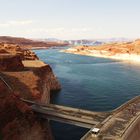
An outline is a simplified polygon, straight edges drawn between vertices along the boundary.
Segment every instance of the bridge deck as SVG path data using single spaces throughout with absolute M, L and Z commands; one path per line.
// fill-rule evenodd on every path
M 80 109 L 76 109 L 74 108 L 56 105 L 51 104 L 49 105 L 42 105 L 36 104 L 32 102 L 32 104 L 35 104 L 35 106 L 32 106 L 33 110 L 44 115 L 46 115 L 45 118 L 49 118 L 50 116 L 50 119 L 55 120 L 61 121 L 66 123 L 70 123 L 76 125 L 77 125 L 85 127 L 90 128 L 96 127 L 100 129 L 100 130 L 99 134 L 95 137 L 94 136 L 91 132 L 91 130 L 84 136 L 80 139 L 83 140 L 98 140 L 107 139 L 114 140 L 123 139 L 128 130 L 134 122 L 136 122 L 137 119 L 140 118 L 140 96 L 138 96 L 124 104 L 115 110 L 111 112 L 96 112 L 88 111 Z
M 81 109 L 74 108 L 51 104 L 46 105 L 40 104 L 34 102 L 28 101 L 28 103 L 33 104 L 32 106 L 31 106 L 34 112 L 39 113 L 41 117 L 52 120 L 60 121 L 66 123 L 72 124 L 87 128 L 90 128 L 106 119 L 110 114 L 109 112 L 97 112 L 89 111 Z M 25 101 L 27 102 L 27 100 Z

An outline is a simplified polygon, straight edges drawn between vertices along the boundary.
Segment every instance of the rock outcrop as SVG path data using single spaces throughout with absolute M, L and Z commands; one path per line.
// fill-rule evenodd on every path
M 0 138 L 4 140 L 52 140 L 51 133 L 49 129 L 49 126 L 48 128 L 36 118 L 35 114 L 34 114 L 29 106 L 21 101 L 20 99 L 20 95 L 16 93 L 11 93 L 13 92 L 9 91 L 5 84 L 4 85 L 3 81 L 0 81 L 0 122 Z
M 20 71 L 24 69 L 24 67 L 22 63 L 22 60 L 37 60 L 39 59 L 35 53 L 29 50 L 22 50 L 19 45 L 14 44 L 10 44 L 0 43 L 0 71 Z
M 29 106 L 25 103 L 19 99 L 22 98 L 31 100 L 43 103 L 50 103 L 50 92 L 55 90 L 60 91 L 61 87 L 50 66 L 41 61 L 39 61 L 37 56 L 32 52 L 28 50 L 22 50 L 19 45 L 1 43 L 0 46 L 0 139 L 7 140 L 51 140 L 53 139 L 49 125 L 49 123 L 38 119 Z
M 21 59 L 19 55 L 4 54 L 1 54 L 0 57 L 0 71 L 20 71 L 24 69 L 24 67 L 22 63 Z
M 5 54 L 6 55 L 7 54 L 11 55 L 9 54 L 13 55 L 17 55 L 21 57 L 20 58 L 23 60 L 38 60 L 39 59 L 35 53 L 27 49 L 22 49 L 21 46 L 20 46 L 16 44 L 12 44 L 8 43 L 10 44 L 4 43 L 0 43 L 0 55 Z
M 33 61 L 25 60 L 27 61 L 23 61 L 24 68 L 26 69 L 25 71 L 13 72 L 3 72 L 3 76 L 12 88 L 13 89 L 17 92 L 24 98 L 30 100 L 35 100 L 39 102 L 45 103 L 49 103 L 50 101 L 50 92 L 53 91 L 58 91 L 62 88 L 61 87 L 50 66 L 46 64 L 41 61 L 36 61 L 38 60 Z

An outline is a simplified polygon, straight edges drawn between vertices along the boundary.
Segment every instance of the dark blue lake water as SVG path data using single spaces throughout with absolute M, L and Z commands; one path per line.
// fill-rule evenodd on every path
M 48 50 L 37 50 L 35 51 L 39 58 L 52 66 L 54 72 L 58 78 L 62 86 L 62 90 L 58 93 L 53 95 L 51 101 L 52 103 L 57 104 L 74 107 L 90 110 L 97 111 L 106 111 L 114 109 L 130 99 L 140 94 L 140 64 L 129 62 L 123 62 L 115 60 L 109 59 L 100 58 L 84 56 L 69 54 L 59 52 L 60 49 L 50 49 Z M 87 131 L 86 129 L 60 123 L 51 122 L 53 132 L 56 140 L 79 140 Z

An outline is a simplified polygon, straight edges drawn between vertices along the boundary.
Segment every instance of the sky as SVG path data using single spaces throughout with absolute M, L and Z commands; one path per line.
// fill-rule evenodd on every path
M 85 39 L 106 38 L 116 38 L 120 37 L 131 38 L 140 38 L 140 0 L 0 0 L 0 36 L 11 36 L 31 38 L 47 38 L 70 39 Z

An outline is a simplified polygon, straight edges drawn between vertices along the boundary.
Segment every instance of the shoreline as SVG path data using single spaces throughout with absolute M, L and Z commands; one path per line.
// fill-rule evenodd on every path
M 94 54 L 96 55 L 92 54 L 87 55 L 90 56 L 103 58 L 115 59 L 116 60 L 129 61 L 140 62 L 140 55 L 132 54 L 128 55 L 130 54 L 118 54 L 113 56 L 99 55 Z
M 62 49 L 68 46 L 52 46 L 50 47 L 33 47 L 29 49 L 32 50 L 40 50 L 53 49 L 62 48 Z
M 30 50 L 44 50 L 49 48 L 47 47 L 34 47 L 30 48 Z
M 140 62 L 140 55 L 135 54 L 131 54 L 125 53 L 123 54 L 119 53 L 114 55 L 104 54 L 100 54 L 100 51 L 87 51 L 89 52 L 85 51 L 80 52 L 72 51 L 69 49 L 60 51 L 61 52 L 73 54 L 80 55 L 89 56 L 94 57 L 105 58 L 117 60 L 128 61 L 136 62 Z

